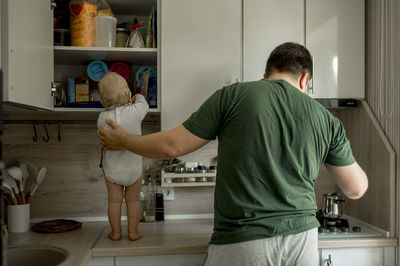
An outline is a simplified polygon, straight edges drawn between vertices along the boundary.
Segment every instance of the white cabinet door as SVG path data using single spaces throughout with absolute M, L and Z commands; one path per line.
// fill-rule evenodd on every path
M 364 61 L 365 47 L 365 13 L 364 0 L 306 0 L 306 46 L 314 57 L 314 67 L 313 90 L 310 90 L 310 95 L 314 98 L 346 98 L 361 99 L 365 97 L 365 65 Z
M 241 0 L 169 0 L 161 2 L 161 76 L 162 93 L 161 116 L 161 130 L 167 130 L 175 127 L 183 122 L 214 92 L 225 85 L 233 83 L 240 78 L 241 36 Z
M 4 0 L 2 3 L 2 18 L 4 23 L 2 23 L 2 66 L 4 71 L 3 90 L 3 100 L 9 102 L 48 109 L 53 109 L 53 98 L 51 95 L 51 83 L 53 80 L 53 16 L 51 8 L 51 0 Z
M 303 1 L 284 0 L 244 0 L 243 11 L 243 18 L 244 70 L 244 80 L 249 81 L 258 80 L 263 78 L 268 57 L 272 50 L 277 46 L 285 42 L 295 42 L 304 45 L 304 5 Z
M 385 248 L 348 248 L 344 249 L 324 249 L 320 250 L 320 266 L 328 266 L 329 255 L 332 264 L 330 265 L 334 266 L 387 266 L 391 265 L 394 266 L 394 252 L 392 258 L 389 258 L 385 252 Z
M 206 254 L 179 254 L 177 255 L 163 255 L 141 256 L 121 256 L 115 258 L 115 266 L 132 266 L 130 265 L 139 266 L 157 266 L 162 265 L 185 266 L 199 266 L 203 265 L 203 261 Z
M 115 266 L 114 262 L 115 260 L 115 258 L 113 257 L 93 257 L 89 259 L 85 266 Z

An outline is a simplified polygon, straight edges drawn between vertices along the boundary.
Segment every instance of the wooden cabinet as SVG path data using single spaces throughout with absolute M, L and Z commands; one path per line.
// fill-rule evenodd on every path
M 244 81 L 262 80 L 264 74 L 268 57 L 272 50 L 277 46 L 285 42 L 294 42 L 304 44 L 304 11 L 304 5 L 303 1 L 281 0 L 243 0 L 243 53 Z
M 162 15 L 161 20 L 162 29 L 161 38 L 162 42 L 161 49 L 161 64 L 162 74 L 161 81 L 163 89 L 162 97 L 161 128 L 167 130 L 175 127 L 183 122 L 217 89 L 241 79 L 241 64 L 240 60 L 241 48 L 241 0 L 221 0 L 217 1 L 209 0 L 200 1 L 196 0 L 169 0 L 161 2 Z
M 314 59 L 314 76 L 310 86 L 309 95 L 315 98 L 337 98 L 360 99 L 365 98 L 365 15 L 364 0 L 354 0 L 350 1 L 342 0 L 333 1 L 327 0 L 305 0 L 306 6 L 306 23 L 305 27 L 306 35 L 306 46 L 310 51 Z
M 329 249 L 319 249 L 320 259 L 320 266 L 337 266 L 341 265 L 362 266 L 395 266 L 395 247 L 377 247 L 375 248 L 363 248 Z
M 4 73 L 3 84 L 3 101 L 21 105 L 58 111 L 93 111 L 97 112 L 103 110 L 102 108 L 54 108 L 54 100 L 51 92 L 52 82 L 60 82 L 63 88 L 67 88 L 67 80 L 69 76 L 87 76 L 87 65 L 94 60 L 102 60 L 108 63 L 115 61 L 123 61 L 132 66 L 131 70 L 139 66 L 148 65 L 159 71 L 158 65 L 160 60 L 159 55 L 159 48 L 122 48 L 118 47 L 108 48 L 97 47 L 53 46 L 53 12 L 51 6 L 51 0 L 3 0 L 2 5 L 2 52 L 2 65 Z M 131 21 L 136 17 L 143 21 L 146 26 L 151 11 L 153 7 L 158 10 L 159 0 L 142 1 L 138 0 L 107 0 L 119 22 Z M 160 85 L 157 94 L 158 101 L 156 108 L 150 109 L 150 112 L 160 112 Z

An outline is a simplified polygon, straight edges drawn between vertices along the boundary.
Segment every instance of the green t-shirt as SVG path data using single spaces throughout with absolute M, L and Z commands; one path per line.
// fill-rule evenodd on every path
M 315 216 L 316 210 L 314 183 L 318 175 L 320 166 L 324 163 L 337 166 L 346 166 L 355 162 L 350 146 L 341 122 L 315 100 L 300 91 L 284 80 L 264 80 L 233 84 L 217 91 L 188 119 L 182 125 L 192 133 L 202 139 L 213 140 L 218 136 L 218 167 L 215 191 L 214 214 L 214 231 L 210 244 L 227 244 L 274 236 L 299 233 L 320 226 Z

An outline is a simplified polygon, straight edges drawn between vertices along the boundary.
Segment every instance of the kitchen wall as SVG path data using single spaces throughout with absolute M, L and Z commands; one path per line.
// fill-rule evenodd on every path
M 58 128 L 56 124 L 47 125 L 50 136 L 50 141 L 46 143 L 42 138 L 45 134 L 43 125 L 37 125 L 38 142 L 33 142 L 33 128 L 31 124 L 10 124 L 6 126 L 3 141 L 4 158 L 11 158 L 31 162 L 39 167 L 47 166 L 48 170 L 47 177 L 32 200 L 31 213 L 31 218 L 80 217 L 105 217 L 107 208 L 107 195 L 103 175 L 99 165 L 101 147 L 99 143 L 95 121 L 96 115 L 84 115 L 60 114 L 35 112 L 16 114 L 7 119 L 34 119 L 38 120 L 49 119 L 85 120 L 87 124 L 62 124 L 61 131 L 61 142 L 58 142 Z M 182 214 L 208 214 L 213 213 L 213 187 L 194 187 L 190 188 L 174 188 L 175 200 L 165 202 L 165 210 L 167 215 Z M 215 162 L 217 151 L 217 141 L 212 141 L 197 152 L 179 158 L 185 161 L 198 161 L 208 165 Z M 336 190 L 336 185 L 331 181 L 324 167 L 315 186 L 318 205 L 322 206 L 322 193 L 330 193 Z M 143 123 L 143 134 L 149 134 L 160 130 L 159 116 L 155 115 L 146 118 L 147 121 Z M 158 174 L 160 161 L 145 159 L 143 165 L 144 173 Z
M 400 169 L 400 156 L 398 156 L 400 151 L 400 104 L 399 106 L 400 95 L 400 5 L 399 1 L 393 0 L 366 0 L 367 11 L 366 34 L 367 38 L 366 43 L 366 62 L 367 66 L 366 71 L 366 99 L 379 123 L 389 140 L 397 155 L 397 167 L 396 171 L 397 189 L 397 195 L 399 191 Z M 397 221 L 399 221 L 399 213 L 397 210 Z M 397 227 L 397 235 L 400 230 Z

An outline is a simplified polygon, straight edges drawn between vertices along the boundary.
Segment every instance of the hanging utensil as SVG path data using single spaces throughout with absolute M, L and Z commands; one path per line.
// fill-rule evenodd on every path
M 40 169 L 38 175 L 36 179 L 36 183 L 34 184 L 33 185 L 28 197 L 27 198 L 27 203 L 30 203 L 31 199 L 31 198 L 35 193 L 40 184 L 42 183 L 47 173 L 47 169 L 48 168 L 44 167 Z
M 22 178 L 23 174 L 21 169 L 18 167 L 11 167 L 7 169 L 7 170 L 11 177 L 18 181 L 19 189 L 19 191 L 21 199 L 22 204 L 26 204 L 24 197 L 22 193 L 23 189 Z

